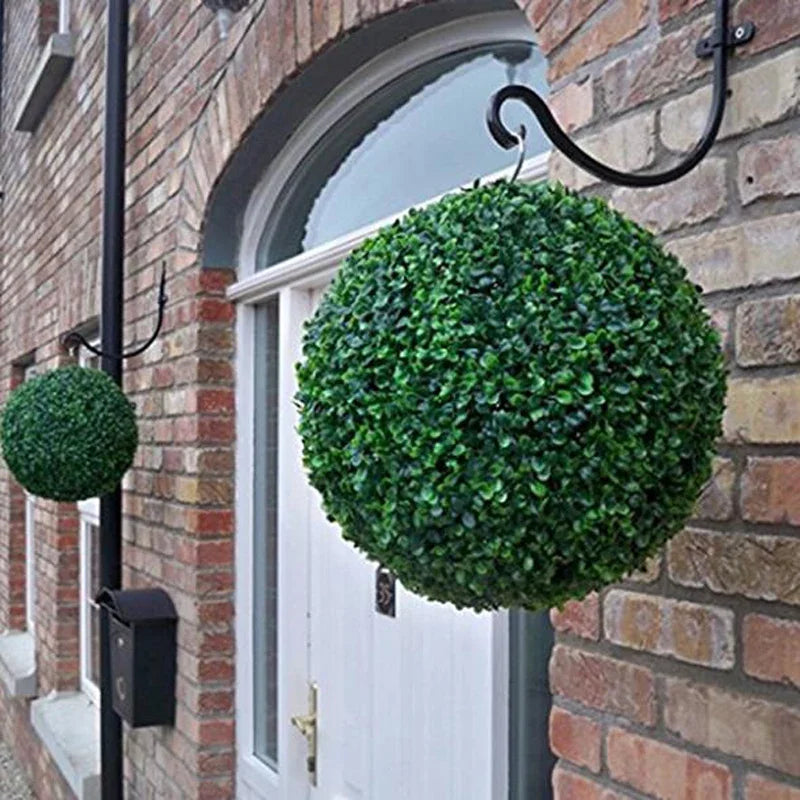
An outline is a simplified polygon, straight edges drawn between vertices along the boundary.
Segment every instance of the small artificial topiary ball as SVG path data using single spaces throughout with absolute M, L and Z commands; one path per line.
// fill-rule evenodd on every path
M 452 195 L 389 226 L 355 250 L 345 262 L 305 331 L 303 364 L 298 367 L 301 434 L 309 477 L 344 536 L 371 558 L 393 571 L 407 588 L 427 598 L 479 610 L 505 607 L 546 608 L 579 598 L 636 570 L 683 526 L 710 474 L 715 441 L 720 434 L 726 382 L 719 340 L 683 267 L 649 233 L 599 200 L 580 197 L 559 186 L 498 183 Z
M 51 371 L 24 383 L 11 394 L 3 411 L 0 429 L 3 457 L 18 482 L 28 491 L 36 496 L 59 501 L 78 501 L 112 492 L 131 465 L 138 445 L 138 432 L 133 406 L 110 376 L 98 370 L 72 366 Z

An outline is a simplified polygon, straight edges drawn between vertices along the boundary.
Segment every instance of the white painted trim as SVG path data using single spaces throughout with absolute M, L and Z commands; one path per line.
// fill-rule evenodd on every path
M 279 776 L 254 755 L 254 662 L 252 626 L 252 618 L 254 586 L 253 564 L 254 540 L 254 521 L 252 488 L 254 472 L 255 356 L 255 324 L 256 310 L 252 307 L 241 307 L 237 314 L 236 396 L 237 451 L 236 458 L 236 488 L 235 492 L 236 522 L 235 553 L 237 578 L 235 591 L 236 623 L 236 721 L 238 761 L 237 780 L 237 797 L 256 796 L 256 791 L 269 800 L 278 800 Z
M 252 304 L 260 302 L 283 286 L 290 284 L 297 288 L 317 285 L 329 279 L 343 259 L 361 242 L 381 229 L 408 213 L 408 209 L 291 258 L 271 268 L 256 272 L 232 285 L 227 292 L 228 299 L 241 303 Z M 526 161 L 519 180 L 530 182 L 546 178 L 550 153 L 544 153 Z M 488 176 L 484 181 L 488 183 L 510 177 L 513 172 L 513 167 Z M 438 197 L 414 206 L 421 209 L 442 198 Z
M 90 636 L 89 593 L 91 582 L 91 538 L 89 526 L 100 527 L 100 499 L 95 497 L 77 503 L 80 518 L 79 523 L 79 554 L 80 566 L 79 597 L 80 601 L 79 612 L 80 689 L 98 708 L 100 704 L 99 687 L 91 679 L 89 667 L 92 650 Z M 99 357 L 85 348 L 80 348 L 78 358 L 79 365 L 84 368 L 99 367 Z M 89 341 L 92 346 L 100 348 L 100 340 L 98 336 L 93 336 Z M 69 7 L 68 0 L 62 0 L 62 12 L 66 3 L 68 19 Z
M 25 548 L 25 596 L 26 630 L 35 638 L 36 616 L 37 582 L 36 570 L 35 525 L 36 497 L 25 491 L 24 516 Z M 23 374 L 23 383 L 37 377 L 38 371 L 36 364 L 32 363 L 25 367 Z
M 80 690 L 95 704 L 100 706 L 100 696 L 99 687 L 92 680 L 89 668 L 92 650 L 89 605 L 90 600 L 89 589 L 91 582 L 91 537 L 90 526 L 99 526 L 99 517 L 83 509 L 80 520 L 80 589 L 79 593 L 80 599 L 79 639 L 80 647 Z
M 58 33 L 69 33 L 70 27 L 70 0 L 60 0 L 59 7 L 59 24 Z
M 35 523 L 36 497 L 26 492 L 25 497 L 25 570 L 26 578 L 25 591 L 26 613 L 26 629 L 31 635 L 35 635 L 36 625 L 36 611 L 37 589 L 35 536 Z
M 298 737 L 284 734 L 287 716 L 305 709 L 308 673 L 298 661 L 307 650 L 307 631 L 291 630 L 279 619 L 279 774 L 254 755 L 253 561 L 254 543 L 252 485 L 254 468 L 255 352 L 255 305 L 279 293 L 280 366 L 279 427 L 279 605 L 308 606 L 309 586 L 288 585 L 298 559 L 307 560 L 307 542 L 296 534 L 309 527 L 300 523 L 309 503 L 303 475 L 296 475 L 301 459 L 286 443 L 300 444 L 295 434 L 296 412 L 293 402 L 294 365 L 301 352 L 285 352 L 294 321 L 308 311 L 308 288 L 323 285 L 332 277 L 342 260 L 359 242 L 407 212 L 396 214 L 259 273 L 255 269 L 258 244 L 276 198 L 306 154 L 339 119 L 372 93 L 419 65 L 466 48 L 502 41 L 533 41 L 533 32 L 517 12 L 495 12 L 450 23 L 412 38 L 363 66 L 347 79 L 304 122 L 275 161 L 269 165 L 246 210 L 239 266 L 240 281 L 228 290 L 229 299 L 240 302 L 237 315 L 236 396 L 237 442 L 236 469 L 236 625 L 237 659 L 236 704 L 238 765 L 237 798 L 272 800 L 296 800 L 305 789 L 288 783 L 297 761 L 305 756 Z M 507 795 L 508 769 L 508 615 L 499 615 L 494 623 L 493 655 L 497 676 L 493 689 L 495 766 L 492 778 L 497 798 Z M 526 161 L 520 180 L 534 181 L 546 177 L 549 153 Z M 287 662 L 298 667 L 291 681 L 285 681 Z M 493 180 L 510 177 L 511 167 L 486 179 Z M 284 512 L 291 507 L 292 519 Z
M 492 654 L 493 661 L 492 670 L 493 684 L 492 689 L 493 709 L 492 761 L 493 771 L 492 780 L 493 798 L 507 798 L 509 793 L 510 744 L 509 737 L 510 713 L 509 705 L 510 667 L 510 620 L 508 611 L 494 612 Z
M 412 37 L 362 66 L 339 85 L 306 119 L 273 162 L 267 168 L 264 176 L 254 191 L 245 214 L 239 269 L 240 278 L 245 278 L 255 273 L 259 241 L 281 191 L 303 159 L 334 125 L 366 98 L 402 75 L 427 62 L 469 48 L 498 42 L 527 41 L 534 43 L 534 31 L 519 11 L 501 11 L 463 18 Z

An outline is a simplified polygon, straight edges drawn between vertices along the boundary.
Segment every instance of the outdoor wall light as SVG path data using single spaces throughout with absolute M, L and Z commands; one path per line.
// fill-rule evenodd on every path
M 217 16 L 221 38 L 227 38 L 228 32 L 233 19 L 233 14 L 239 12 L 249 5 L 250 0 L 203 0 L 204 5 L 217 13 Z

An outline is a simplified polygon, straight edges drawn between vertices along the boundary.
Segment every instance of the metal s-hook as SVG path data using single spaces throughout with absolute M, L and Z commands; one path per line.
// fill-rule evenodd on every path
M 518 150 L 518 157 L 516 166 L 511 178 L 512 183 L 518 179 L 523 167 L 526 156 L 526 141 L 527 131 L 525 125 L 520 125 L 519 129 L 517 134 L 512 134 L 516 139 Z
M 115 354 L 106 353 L 89 343 L 83 335 L 76 331 L 71 332 L 62 337 L 62 344 L 65 348 L 82 346 L 98 356 L 119 360 L 129 359 L 142 354 L 151 347 L 159 335 L 163 326 L 165 308 L 168 301 L 166 293 L 166 264 L 165 261 L 162 265 L 158 301 L 158 315 L 156 327 L 150 338 L 142 345 L 127 353 Z
M 755 24 L 748 22 L 729 29 L 729 0 L 716 0 L 715 30 L 712 36 L 698 43 L 696 51 L 700 58 L 714 56 L 714 76 L 712 106 L 705 130 L 700 140 L 683 162 L 663 172 L 648 174 L 634 174 L 622 172 L 599 161 L 573 142 L 559 124 L 543 99 L 534 90 L 522 85 L 511 85 L 502 89 L 492 97 L 487 114 L 487 123 L 491 134 L 498 144 L 507 150 L 519 145 L 519 136 L 505 126 L 500 117 L 501 108 L 508 100 L 520 100 L 535 114 L 542 128 L 557 149 L 581 168 L 601 179 L 618 185 L 634 187 L 651 187 L 675 181 L 695 168 L 710 150 L 717 138 L 724 114 L 727 96 L 728 50 L 751 41 L 755 33 Z

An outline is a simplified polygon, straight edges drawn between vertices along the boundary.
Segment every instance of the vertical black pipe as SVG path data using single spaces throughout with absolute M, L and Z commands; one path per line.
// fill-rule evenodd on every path
M 122 353 L 123 319 L 123 271 L 125 227 L 124 221 L 127 99 L 128 25 L 129 0 L 108 0 L 106 75 L 102 283 L 101 335 L 104 353 L 117 354 Z M 123 764 L 121 720 L 113 710 L 113 690 L 110 667 L 110 641 L 108 611 L 103 611 L 101 622 L 101 740 L 102 800 L 123 800 Z M 103 587 L 112 590 L 121 588 L 122 522 L 121 486 L 101 500 L 100 582 Z M 101 366 L 118 384 L 122 383 L 122 360 L 104 355 Z
M 510 713 L 509 746 L 510 763 L 509 800 L 552 800 L 551 777 L 556 760 L 549 746 L 549 719 L 552 706 L 552 698 L 549 682 L 549 665 L 554 643 L 554 631 L 547 611 L 535 613 L 515 610 L 510 613 L 510 672 L 509 681 Z

